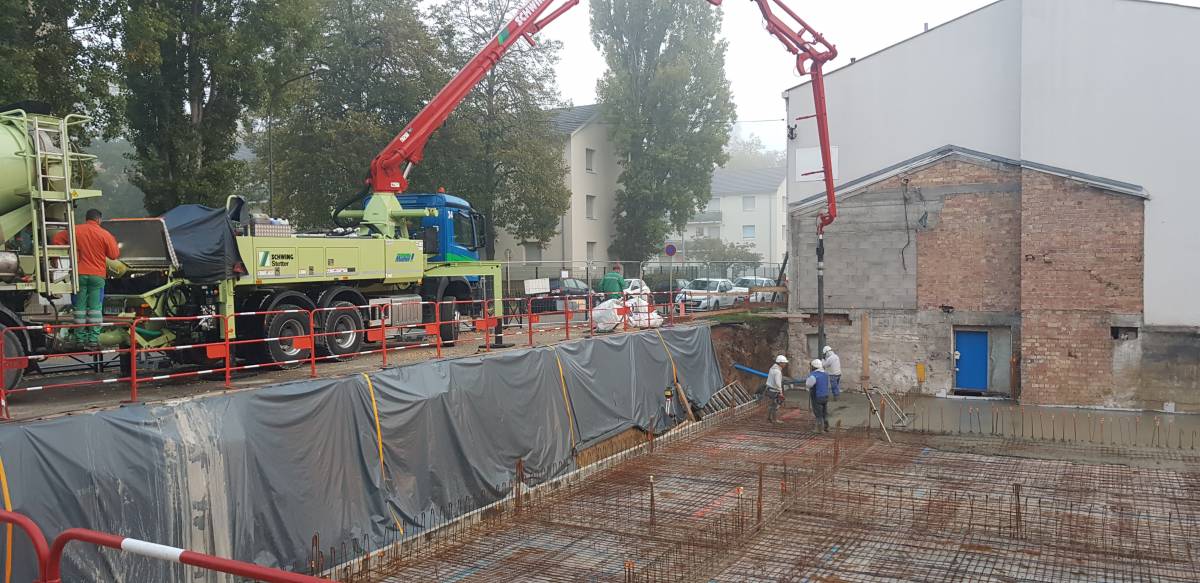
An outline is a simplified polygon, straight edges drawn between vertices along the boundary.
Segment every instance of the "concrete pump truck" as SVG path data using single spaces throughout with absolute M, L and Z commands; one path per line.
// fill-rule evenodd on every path
M 99 336 L 102 348 L 135 345 L 146 352 L 163 351 L 171 360 L 196 364 L 226 359 L 222 339 L 238 339 L 237 359 L 286 365 L 305 361 L 314 349 L 334 359 L 356 355 L 374 327 L 441 322 L 434 331 L 448 342 L 458 337 L 457 311 L 470 301 L 502 297 L 500 264 L 478 261 L 485 235 L 482 217 L 463 199 L 443 193 L 406 194 L 409 172 L 422 158 L 427 141 L 487 73 L 520 38 L 533 45 L 533 35 L 579 2 L 568 0 L 546 14 L 556 0 L 528 0 L 496 35 L 408 124 L 371 162 L 362 190 L 333 209 L 334 230 L 296 234 L 288 226 L 248 214 L 242 197 L 230 196 L 223 210 L 185 204 L 157 218 L 104 221 L 121 245 L 120 277 L 110 280 L 104 303 L 106 322 L 139 322 L 137 326 L 112 326 Z M 48 355 L 75 349 L 68 332 L 46 324 L 62 320 L 56 305 L 78 290 L 72 209 L 101 192 L 82 188 L 78 170 L 91 156 L 75 151 L 68 137 L 72 127 L 89 122 L 85 116 L 54 117 L 43 105 L 24 103 L 0 108 L 0 306 L 4 369 L 3 388 L 12 389 Z M 761 11 L 768 31 L 796 57 L 798 73 L 813 77 L 814 104 L 830 211 L 820 217 L 819 231 L 836 217 L 821 66 L 836 55 L 836 49 L 778 0 L 752 0 Z M 776 5 L 798 24 L 787 25 L 773 12 Z M 66 230 L 68 245 L 52 245 L 54 234 Z M 502 302 L 496 301 L 490 315 L 500 322 Z

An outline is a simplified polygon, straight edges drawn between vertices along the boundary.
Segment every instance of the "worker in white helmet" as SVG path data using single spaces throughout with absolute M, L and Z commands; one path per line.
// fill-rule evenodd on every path
M 806 379 L 805 383 L 809 390 L 812 409 L 817 422 L 818 429 L 825 432 L 829 432 L 829 425 L 827 417 L 827 405 L 830 395 L 830 383 L 828 374 L 823 369 L 823 362 L 819 359 L 813 359 L 810 364 L 812 371 Z
M 788 365 L 788 359 L 783 354 L 776 356 L 774 364 L 769 370 L 766 383 L 766 397 L 768 400 L 768 421 L 773 424 L 782 423 L 778 418 L 778 410 L 784 399 L 783 390 L 783 369 Z
M 830 380 L 832 397 L 836 402 L 840 395 L 840 381 L 842 374 L 842 369 L 840 363 L 840 358 L 833 350 L 830 346 L 824 346 L 822 353 L 823 359 L 823 369 L 828 375 Z

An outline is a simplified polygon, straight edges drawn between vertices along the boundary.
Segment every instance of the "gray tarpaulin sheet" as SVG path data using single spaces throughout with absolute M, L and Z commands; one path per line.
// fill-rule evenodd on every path
M 504 497 L 521 459 L 530 484 L 574 470 L 573 451 L 630 427 L 665 429 L 672 422 L 663 415 L 663 389 L 672 382 L 671 358 L 693 403 L 703 404 L 722 384 L 706 327 L 679 327 L 604 338 L 563 343 L 556 346 L 409 365 L 341 378 L 294 382 L 261 389 L 0 426 L 0 464 L 11 509 L 31 517 L 51 538 L 68 527 L 83 527 L 287 569 L 305 570 L 316 532 L 324 549 L 354 544 L 376 547 L 396 537 L 398 527 L 410 533 Z M 72 543 L 64 567 L 64 581 L 222 581 L 185 575 L 182 567 Z M 33 579 L 32 549 L 18 530 L 14 533 L 12 582 Z M 0 529 L 0 545 L 8 545 Z

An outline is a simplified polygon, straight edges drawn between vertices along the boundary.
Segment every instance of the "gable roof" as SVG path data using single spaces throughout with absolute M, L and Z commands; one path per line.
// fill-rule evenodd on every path
M 906 173 L 949 157 L 956 156 L 1012 165 L 1062 177 L 1112 192 L 1143 198 L 1149 198 L 1142 186 L 1048 165 L 1024 160 L 1016 160 L 954 145 L 946 145 L 847 182 L 836 188 L 835 194 L 838 198 L 900 174 Z M 789 210 L 795 211 L 825 201 L 826 197 L 825 193 L 819 193 L 789 205 Z
M 585 105 L 568 107 L 549 110 L 551 124 L 555 131 L 568 135 L 574 133 L 589 123 L 599 115 L 600 108 L 598 104 Z
M 714 196 L 765 193 L 777 191 L 786 176 L 786 167 L 781 167 L 742 169 L 717 168 L 713 170 L 711 185 L 711 192 Z

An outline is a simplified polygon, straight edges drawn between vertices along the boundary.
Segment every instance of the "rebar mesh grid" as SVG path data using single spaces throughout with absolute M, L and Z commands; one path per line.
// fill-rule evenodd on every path
M 979 434 L 958 436 L 905 434 L 898 444 L 883 444 L 865 430 L 816 435 L 792 413 L 783 427 L 745 418 L 745 410 L 656 445 L 652 442 L 583 479 L 531 491 L 420 537 L 410 538 L 333 575 L 341 581 L 623 581 L 627 583 L 679 581 L 1200 581 L 1200 457 L 1187 450 L 1125 448 L 1108 443 L 1032 442 Z M 341 556 L 372 556 L 370 549 L 343 549 Z

